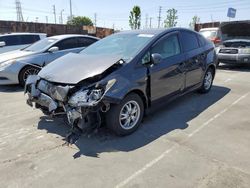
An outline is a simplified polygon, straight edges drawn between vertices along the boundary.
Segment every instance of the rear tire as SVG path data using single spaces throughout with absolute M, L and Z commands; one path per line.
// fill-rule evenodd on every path
M 113 131 L 116 135 L 123 136 L 128 135 L 134 132 L 139 126 L 142 120 L 144 112 L 144 105 L 142 100 L 140 96 L 134 93 L 132 93 L 128 95 L 120 102 L 122 103 L 115 105 L 111 106 L 110 110 L 106 113 L 106 123 L 107 127 Z
M 37 75 L 41 69 L 37 67 L 31 66 L 27 66 L 25 67 L 20 71 L 19 76 L 19 84 L 22 86 L 24 86 L 27 78 L 28 78 L 29 75 Z
M 201 87 L 198 91 L 198 92 L 203 94 L 208 93 L 211 89 L 213 84 L 214 76 L 214 70 L 210 67 L 211 68 L 207 68 L 209 69 L 207 70 L 203 79 L 203 83 Z

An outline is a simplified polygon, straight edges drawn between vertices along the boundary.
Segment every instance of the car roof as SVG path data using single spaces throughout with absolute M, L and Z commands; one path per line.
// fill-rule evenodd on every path
M 123 31 L 119 33 L 128 34 L 146 34 L 157 35 L 155 36 L 168 33 L 176 31 L 190 31 L 194 33 L 198 33 L 196 31 L 185 28 L 177 27 L 174 27 L 172 28 L 155 29 L 151 29 L 141 30 L 137 30 Z
M 19 32 L 15 33 L 6 33 L 0 34 L 0 36 L 10 36 L 14 35 L 12 36 L 17 35 L 46 35 L 44 36 L 48 35 L 45 33 L 20 33 L 22 32 L 18 33 Z
M 87 35 L 72 34 L 65 34 L 61 35 L 57 35 L 49 37 L 49 38 L 59 40 L 70 38 L 75 37 L 85 37 L 92 38 L 98 40 L 99 40 L 99 38 Z

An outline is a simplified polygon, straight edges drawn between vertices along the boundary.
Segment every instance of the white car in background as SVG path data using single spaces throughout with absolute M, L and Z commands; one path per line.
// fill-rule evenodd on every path
M 220 28 L 216 27 L 212 27 L 214 28 L 204 28 L 200 29 L 199 33 L 201 34 L 207 39 L 211 41 L 215 44 L 216 47 L 220 45 L 222 42 L 222 36 Z
M 40 40 L 46 38 L 47 34 L 43 33 L 10 33 L 8 34 L 0 34 L 0 54 L 3 53 L 7 52 L 24 48 L 35 42 Z

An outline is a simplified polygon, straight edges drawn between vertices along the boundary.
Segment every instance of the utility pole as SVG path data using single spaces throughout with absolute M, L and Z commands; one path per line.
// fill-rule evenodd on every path
M 72 7 L 72 1 L 70 0 L 70 22 L 73 18 Z
M 145 29 L 149 28 L 148 27 L 148 14 L 146 14 L 145 25 Z
M 154 18 L 150 17 L 150 22 L 149 27 L 152 28 L 152 19 Z
M 158 28 L 160 28 L 161 17 L 162 7 L 161 5 L 159 8 L 158 24 Z
M 63 15 L 64 9 L 62 9 L 60 13 L 60 23 L 63 24 Z
M 17 0 L 15 1 L 16 7 L 17 21 L 19 21 L 23 22 L 24 21 L 23 17 L 21 4 L 20 0 Z
M 48 23 L 48 16 L 46 16 L 45 18 L 46 20 L 47 25 Z
M 94 16 L 94 25 L 96 28 L 97 24 L 97 13 L 95 13 Z
M 53 11 L 55 23 L 56 25 L 56 8 L 54 4 L 53 6 Z

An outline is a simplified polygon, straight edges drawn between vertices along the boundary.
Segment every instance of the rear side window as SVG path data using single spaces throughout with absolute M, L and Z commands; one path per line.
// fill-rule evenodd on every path
M 202 36 L 200 35 L 198 35 L 198 39 L 199 39 L 200 46 L 202 46 L 202 47 L 206 45 L 207 43 L 206 39 Z
M 83 37 L 79 37 L 78 40 L 78 47 L 86 47 L 92 44 L 98 40 L 90 38 Z
M 182 43 L 184 51 L 186 52 L 199 48 L 199 45 L 198 40 L 196 34 L 189 32 L 182 32 Z
M 60 50 L 64 50 L 69 49 L 76 48 L 78 47 L 78 43 L 77 38 L 68 38 L 70 39 L 66 39 L 61 41 L 54 45 L 55 47 L 56 45 L 59 49 Z
M 20 43 L 23 44 L 31 44 L 41 39 L 40 38 L 38 35 L 20 35 L 20 41 L 21 39 Z
M 177 35 L 173 35 L 168 37 L 167 38 L 162 40 L 155 45 L 152 50 L 152 53 L 157 53 L 161 55 L 164 59 L 170 57 L 180 54 L 180 47 L 178 37 Z

